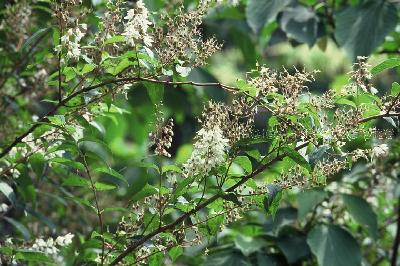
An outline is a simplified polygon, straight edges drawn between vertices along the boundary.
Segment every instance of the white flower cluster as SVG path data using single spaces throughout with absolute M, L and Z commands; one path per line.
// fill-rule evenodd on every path
M 124 25 L 125 31 L 121 34 L 125 36 L 125 40 L 129 45 L 134 46 L 137 40 L 143 40 L 144 44 L 148 47 L 152 46 L 153 39 L 148 33 L 149 25 L 152 23 L 148 19 L 149 12 L 145 6 L 142 0 L 139 0 L 136 4 L 136 9 L 130 9 L 124 18 L 128 21 Z
M 59 249 L 72 243 L 72 238 L 73 240 L 74 235 L 70 233 L 67 234 L 63 236 L 58 236 L 55 240 L 51 237 L 46 240 L 46 241 L 40 238 L 36 239 L 34 243 L 30 249 L 29 250 L 33 251 L 42 252 L 46 254 L 47 255 L 56 255 L 59 251 Z
M 66 34 L 61 37 L 61 47 L 60 46 L 55 50 L 60 51 L 61 48 L 62 47 L 64 47 L 67 51 L 66 57 L 69 59 L 74 58 L 72 59 L 77 59 L 80 57 L 81 53 L 81 49 L 80 42 L 83 37 L 84 37 L 85 33 L 83 32 L 87 30 L 87 24 L 80 24 L 80 28 L 78 25 L 76 28 L 70 28 L 66 33 Z
M 7 204 L 3 203 L 1 203 L 0 206 L 0 213 L 5 212 L 9 209 L 9 206 Z
M 386 144 L 381 144 L 374 147 L 373 146 L 372 153 L 372 157 L 374 158 L 378 158 L 386 156 L 389 152 L 389 146 Z
M 183 166 L 185 176 L 194 176 L 198 175 L 203 176 L 208 174 L 214 168 L 220 165 L 224 162 L 225 158 L 225 153 L 229 148 L 229 140 L 223 136 L 223 132 L 219 126 L 216 125 L 211 128 L 203 128 L 198 131 L 196 137 L 197 140 L 194 144 L 194 148 L 190 158 L 188 160 Z

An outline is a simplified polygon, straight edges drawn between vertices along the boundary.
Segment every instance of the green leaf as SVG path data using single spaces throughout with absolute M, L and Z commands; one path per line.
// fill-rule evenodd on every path
M 30 251 L 26 250 L 18 250 L 15 256 L 15 259 L 20 260 L 28 261 L 33 262 L 52 263 L 50 264 L 54 263 L 53 259 L 52 259 L 48 257 L 43 253 Z
M 65 67 L 62 72 L 65 76 L 65 82 L 68 82 L 76 77 L 76 73 L 77 75 L 75 68 L 71 67 Z M 58 85 L 58 80 L 57 83 Z
M 16 196 L 13 189 L 6 183 L 4 182 L 0 182 L 0 192 L 2 192 L 13 205 L 16 206 L 17 201 L 16 200 Z
M 357 266 L 361 265 L 361 253 L 360 248 L 357 242 L 350 233 L 338 226 L 330 224 L 328 225 L 318 225 L 311 230 L 308 235 L 307 240 L 313 254 L 317 257 L 318 265 L 323 266 Z
M 306 169 L 310 172 L 312 171 L 310 166 L 306 159 L 297 151 L 288 147 L 283 148 L 283 150 L 286 155 L 298 164 Z
M 377 216 L 373 210 L 369 203 L 362 198 L 357 196 L 344 194 L 342 197 L 347 210 L 355 221 L 360 224 L 367 227 L 369 233 L 373 239 L 378 240 L 378 227 Z
M 82 75 L 84 75 L 93 71 L 96 67 L 96 65 L 92 64 L 85 64 L 82 69 L 80 73 Z
M 183 248 L 179 246 L 178 246 L 171 248 L 168 253 L 170 257 L 173 262 L 183 254 Z
M 269 184 L 268 186 L 267 184 L 268 194 L 265 196 L 264 201 L 264 207 L 267 213 L 272 215 L 273 216 L 274 216 L 279 206 L 280 201 L 282 196 L 282 188 L 279 186 L 275 184 Z
M 250 266 L 252 265 L 248 259 L 240 253 L 241 252 L 236 250 L 230 249 L 232 250 L 226 250 L 214 253 L 208 256 L 206 256 L 206 261 L 204 262 L 204 266 Z
M 248 24 L 255 33 L 259 33 L 266 23 L 270 23 L 276 20 L 277 15 L 288 5 L 290 4 L 291 0 L 270 0 L 266 1 L 256 0 L 249 0 L 246 7 L 246 18 Z
M 108 174 L 122 181 L 126 184 L 129 185 L 125 177 L 124 176 L 113 169 L 108 167 L 100 167 L 93 170 L 95 171 L 95 172 Z
M 264 247 L 266 243 L 262 240 L 257 238 L 246 236 L 239 234 L 235 239 L 235 246 L 246 256 L 248 256 L 253 253 L 259 250 L 263 247 Z
M 327 198 L 328 194 L 328 193 L 322 190 L 313 189 L 307 190 L 303 191 L 297 195 L 298 209 L 298 219 L 303 220 L 308 212 L 312 210 L 326 198 Z
M 31 36 L 27 39 L 21 47 L 21 51 L 27 51 L 29 50 L 31 46 L 35 44 L 35 42 L 38 42 L 40 38 L 45 35 L 50 31 L 50 28 L 42 28 L 44 29 L 40 29 L 37 31 Z
M 83 164 L 79 162 L 70 160 L 70 159 L 65 158 L 61 157 L 57 157 L 50 160 L 51 162 L 61 164 L 67 166 L 83 171 L 85 170 L 85 168 Z
M 142 199 L 146 197 L 157 193 L 158 191 L 155 187 L 148 184 L 146 184 L 146 186 L 141 189 L 138 193 L 136 193 L 132 199 L 133 202 L 135 202 Z
M 30 233 L 28 229 L 21 223 L 13 219 L 13 218 L 3 216 L 2 218 L 11 224 L 21 233 L 25 240 L 29 240 L 30 236 Z
M 392 85 L 391 90 L 391 95 L 396 96 L 400 93 L 400 84 L 396 82 L 395 81 Z
M 124 42 L 125 40 L 125 36 L 121 35 L 115 35 L 117 36 L 113 36 L 107 39 L 104 43 L 104 45 L 112 44 L 115 43 L 120 42 Z
M 336 24 L 335 31 L 335 37 L 338 42 L 345 50 L 350 58 L 353 60 L 358 56 L 368 56 L 382 43 L 387 35 L 394 30 L 398 19 L 396 6 L 386 1 L 379 1 L 372 0 L 368 1 L 363 1 L 358 5 L 347 7 L 336 15 L 335 20 Z
M 182 171 L 178 166 L 174 165 L 166 165 L 162 166 L 162 171 L 160 172 L 165 173 L 170 171 L 173 172 L 181 173 Z
M 63 181 L 62 186 L 72 186 L 85 187 L 89 187 L 89 182 L 88 180 L 84 178 L 74 174 L 71 174 Z
M 277 245 L 282 252 L 285 256 L 288 263 L 292 264 L 303 258 L 307 258 L 309 257 L 311 252 L 309 246 L 308 246 L 306 241 L 306 237 L 302 235 L 286 235 L 284 236 L 280 236 L 277 240 Z
M 235 163 L 242 167 L 247 174 L 251 173 L 252 171 L 252 164 L 250 160 L 247 156 L 238 156 L 234 159 L 234 163 Z
M 281 20 L 281 24 L 282 30 L 286 33 L 288 37 L 293 39 L 301 43 L 307 43 L 311 48 L 315 43 L 318 36 L 318 25 L 319 19 L 313 10 L 303 6 L 299 5 L 298 6 L 286 8 L 283 13 Z
M 371 69 L 371 73 L 374 74 L 374 75 L 379 73 L 386 69 L 392 68 L 396 67 L 400 65 L 400 58 L 396 57 L 397 58 L 391 58 L 387 59 L 381 63 L 377 65 Z
M 249 84 L 244 80 L 243 79 L 239 79 L 236 81 L 236 85 L 239 90 L 247 93 L 251 96 L 256 96 L 257 92 L 257 88 Z
M 153 104 L 158 104 L 163 99 L 164 95 L 164 85 L 150 82 L 145 82 L 144 84 L 147 90 L 149 97 Z
M 116 188 L 116 186 L 114 185 L 101 182 L 96 182 L 94 185 L 97 190 L 100 191 L 111 190 Z
M 348 99 L 344 98 L 340 98 L 335 101 L 336 104 L 346 105 L 353 106 L 351 107 L 357 108 L 357 105 L 352 101 Z
M 40 153 L 35 153 L 29 157 L 29 162 L 31 166 L 32 169 L 38 178 L 41 178 L 43 173 L 46 162 L 44 156 Z
M 308 156 L 310 165 L 313 167 L 320 161 L 327 157 L 327 152 L 330 148 L 330 146 L 328 145 L 321 145 L 311 152 Z

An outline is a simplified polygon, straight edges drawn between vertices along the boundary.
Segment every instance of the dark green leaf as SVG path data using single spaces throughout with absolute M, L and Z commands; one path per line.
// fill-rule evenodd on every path
M 351 59 L 353 60 L 358 56 L 368 56 L 382 43 L 387 35 L 394 30 L 398 19 L 396 6 L 386 1 L 379 1 L 372 0 L 368 1 L 364 1 L 355 6 L 351 6 L 346 8 L 335 16 L 336 25 L 335 32 L 335 37 L 338 42 L 345 50 Z
M 283 149 L 285 154 L 294 161 L 298 164 L 306 169 L 310 172 L 311 172 L 311 168 L 309 164 L 303 156 L 297 151 L 293 149 L 286 147 Z
M 307 238 L 307 242 L 309 245 L 313 254 L 317 257 L 318 265 L 323 266 L 357 266 L 361 265 L 361 253 L 360 248 L 356 240 L 345 230 L 338 226 L 329 224 L 331 225 L 319 225 L 313 228 L 309 233 Z
M 372 238 L 376 240 L 378 239 L 378 227 L 377 216 L 373 210 L 369 203 L 362 198 L 357 196 L 344 194 L 342 197 L 347 210 L 356 222 L 362 225 L 366 226 Z
M 21 233 L 25 240 L 28 240 L 30 237 L 30 233 L 26 226 L 10 217 L 1 217 L 5 220 L 11 224 Z
M 264 247 L 266 243 L 264 241 L 260 239 L 242 235 L 243 234 L 239 234 L 235 239 L 235 246 L 246 256 L 248 256 L 253 253 L 259 250 L 263 247 Z
M 283 253 L 285 255 L 286 259 L 289 264 L 292 264 L 301 259 L 309 257 L 310 253 L 310 249 L 306 241 L 306 237 L 302 235 L 290 235 L 286 236 L 282 236 L 277 239 L 277 244 L 279 248 Z
M 234 160 L 235 163 L 242 167 L 247 174 L 248 174 L 252 172 L 252 164 L 250 160 L 247 156 L 237 156 Z
M 258 0 L 249 0 L 246 7 L 246 14 L 247 22 L 251 28 L 255 33 L 259 33 L 266 23 L 274 22 L 277 16 L 292 0 L 264 0 L 266 1 Z
M 214 253 L 206 257 L 206 262 L 205 260 L 204 266 L 250 266 L 252 265 L 245 256 L 242 255 L 239 251 L 231 250 L 225 250 L 220 252 Z
M 310 189 L 312 190 L 306 190 L 298 194 L 297 198 L 298 206 L 298 217 L 300 220 L 304 219 L 307 213 L 312 210 L 325 199 L 328 195 L 328 193 L 322 190 Z
M 374 74 L 374 75 L 379 73 L 386 69 L 391 68 L 392 68 L 396 67 L 400 65 L 400 58 L 396 58 L 398 57 L 394 58 L 391 58 L 387 59 L 381 63 L 377 65 L 371 69 L 371 73 Z
M 28 261 L 33 262 L 52 263 L 50 264 L 54 263 L 53 259 L 52 259 L 48 257 L 43 253 L 30 251 L 26 250 L 18 250 L 18 251 L 15 256 L 15 259 L 20 260 Z
M 148 93 L 149 97 L 153 104 L 157 104 L 161 101 L 163 100 L 164 94 L 164 85 L 150 82 L 146 82 L 144 83 Z
M 267 185 L 268 193 L 265 197 L 264 200 L 264 207 L 267 213 L 272 214 L 270 215 L 274 216 L 278 208 L 282 195 L 282 189 L 279 185 L 273 184 L 269 184 L 270 185 Z
M 85 187 L 89 187 L 89 182 L 87 179 L 74 174 L 70 174 L 63 182 L 62 185 L 65 186 L 72 186 Z

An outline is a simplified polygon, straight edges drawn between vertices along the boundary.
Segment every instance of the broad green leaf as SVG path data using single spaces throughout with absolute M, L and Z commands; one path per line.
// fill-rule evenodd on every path
M 74 174 L 70 174 L 69 177 L 68 177 L 63 181 L 62 185 L 65 186 L 72 186 L 85 187 L 89 187 L 89 182 L 87 179 Z
M 94 169 L 95 172 L 108 174 L 122 181 L 126 184 L 129 185 L 124 176 L 113 169 L 108 167 L 103 167 L 105 166 Z
M 21 47 L 20 51 L 28 51 L 32 45 L 33 45 L 41 39 L 39 38 L 41 38 L 49 32 L 51 28 L 42 28 L 44 29 L 40 29 L 37 31 L 27 39 Z
M 240 234 L 235 238 L 235 246 L 246 256 L 248 256 L 253 253 L 259 250 L 263 247 L 264 247 L 266 243 L 262 240 L 258 238 L 251 237 Z
M 183 254 L 183 248 L 179 246 L 178 246 L 171 248 L 168 253 L 170 257 L 173 262 Z
M 308 156 L 310 165 L 313 167 L 320 161 L 327 157 L 327 153 L 330 148 L 329 145 L 321 145 L 311 152 Z
M 265 211 L 273 216 L 274 216 L 279 206 L 280 201 L 282 196 L 282 189 L 279 185 L 273 184 L 269 184 L 268 186 L 267 184 L 268 194 L 265 196 L 264 201 L 264 205 Z
M 400 84 L 396 82 L 395 81 L 392 85 L 391 90 L 391 95 L 395 96 L 399 94 L 400 92 Z
M 318 36 L 318 27 L 319 19 L 315 13 L 310 9 L 303 6 L 299 5 L 294 7 L 289 7 L 285 9 L 282 16 L 281 23 L 282 30 L 286 33 L 288 37 L 293 39 L 301 43 L 307 43 L 311 48 L 315 43 Z
M 277 241 L 277 245 L 281 251 L 282 251 L 285 256 L 288 263 L 292 264 L 301 259 L 309 257 L 311 252 L 309 246 L 308 246 L 306 241 L 306 237 L 302 235 L 296 235 L 292 234 L 294 235 L 287 235 L 278 237 Z
M 246 8 L 246 16 L 247 22 L 251 28 L 255 33 L 259 33 L 266 23 L 274 22 L 277 16 L 286 6 L 290 4 L 291 0 L 267 0 L 263 1 L 259 0 L 248 0 Z
M 327 198 L 328 194 L 328 193 L 322 190 L 313 189 L 307 190 L 301 192 L 297 195 L 298 209 L 298 219 L 303 220 L 308 212 L 312 210 L 326 198 Z
M 38 178 L 41 178 L 43 173 L 46 162 L 44 156 L 40 153 L 35 153 L 29 157 L 29 162 L 31 166 L 32 169 Z
M 35 252 L 26 250 L 18 250 L 15 256 L 15 259 L 20 260 L 28 261 L 31 262 L 35 262 L 48 263 L 53 264 L 54 262 L 54 260 L 48 257 L 43 253 L 39 252 Z
M 378 240 L 378 225 L 377 216 L 373 210 L 369 203 L 362 198 L 354 195 L 343 194 L 342 197 L 347 210 L 355 221 L 360 224 L 367 227 L 369 233 L 373 239 Z
M 164 85 L 150 82 L 146 82 L 144 83 L 148 93 L 149 97 L 153 104 L 157 104 L 161 101 L 163 100 L 164 94 Z
M 204 266 L 250 266 L 252 265 L 248 259 L 240 253 L 240 251 L 235 250 L 231 249 L 233 250 L 226 250 L 214 253 L 206 257 L 206 261 L 204 262 Z
M 97 190 L 100 191 L 111 190 L 117 188 L 115 185 L 105 183 L 101 182 L 96 182 L 94 185 Z
M 13 218 L 3 216 L 2 218 L 11 224 L 21 233 L 25 240 L 28 240 L 30 237 L 30 233 L 26 226 L 21 223 Z
M 370 0 L 368 1 L 364 1 L 357 5 L 348 7 L 339 12 L 335 17 L 336 26 L 335 31 L 335 37 L 338 42 L 345 50 L 350 58 L 353 60 L 358 56 L 368 56 L 382 43 L 387 35 L 394 30 L 398 20 L 397 9 L 393 4 L 386 1 L 380 1 Z
M 117 36 L 113 36 L 107 39 L 104 43 L 104 45 L 106 45 L 120 42 L 124 42 L 125 40 L 125 36 L 121 35 L 115 35 Z
M 361 266 L 361 252 L 358 243 L 350 233 L 338 226 L 330 224 L 326 225 L 318 225 L 311 230 L 308 234 L 307 241 L 313 254 L 317 257 L 318 265 L 323 266 Z
M 336 104 L 347 105 L 351 106 L 355 108 L 357 108 L 356 102 L 355 104 L 353 101 L 352 101 L 348 99 L 344 98 L 340 98 L 335 101 Z
M 238 156 L 234 159 L 234 163 L 235 163 L 242 167 L 247 174 L 251 173 L 252 171 L 252 164 L 250 160 L 247 156 Z
M 133 196 L 132 201 L 135 202 L 142 199 L 146 197 L 157 193 L 159 191 L 153 186 L 148 184 L 144 187 L 137 193 Z
M 16 200 L 16 196 L 13 189 L 6 183 L 4 182 L 0 182 L 0 192 L 2 192 L 13 205 L 16 206 L 17 201 Z
M 76 73 L 77 75 L 75 68 L 71 67 L 65 67 L 62 72 L 65 76 L 65 82 L 68 82 L 76 77 Z
M 285 147 L 283 150 L 284 152 L 287 156 L 298 164 L 306 169 L 310 172 L 312 171 L 310 166 L 306 159 L 297 151 L 288 147 Z
M 162 173 L 171 172 L 169 171 L 174 172 L 181 173 L 182 171 L 178 166 L 174 165 L 165 165 L 163 166 L 162 167 L 162 172 L 161 170 Z
M 61 164 L 67 166 L 83 171 L 85 170 L 85 168 L 83 164 L 79 162 L 70 160 L 70 159 L 65 158 L 61 157 L 57 157 L 50 160 L 51 162 Z
M 375 75 L 385 70 L 386 69 L 392 68 L 396 67 L 400 65 L 400 58 L 396 57 L 397 58 L 391 58 L 387 59 L 381 63 L 377 65 L 371 69 L 371 73 Z
M 82 69 L 80 73 L 82 75 L 84 75 L 93 71 L 96 67 L 96 65 L 92 64 L 85 64 Z

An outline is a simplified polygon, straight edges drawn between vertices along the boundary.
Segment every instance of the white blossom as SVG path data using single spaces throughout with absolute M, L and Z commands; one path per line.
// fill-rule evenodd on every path
M 82 25 L 75 27 L 77 28 L 72 28 L 68 29 L 66 33 L 61 38 L 61 46 L 57 47 L 55 51 L 60 51 L 62 47 L 66 49 L 67 53 L 66 52 L 66 57 L 69 59 L 74 58 L 72 59 L 77 59 L 80 57 L 81 53 L 81 47 L 80 42 L 82 38 L 83 38 L 85 34 L 82 30 L 86 31 L 87 29 L 87 25 L 85 24 L 80 24 Z
M 229 149 L 228 139 L 223 136 L 223 132 L 219 126 L 215 126 L 209 129 L 203 128 L 198 131 L 196 137 L 197 140 L 194 144 L 194 148 L 190 158 L 188 160 L 183 166 L 185 176 L 202 175 L 200 176 L 207 175 L 214 168 L 222 164 L 225 160 L 225 152 Z
M 9 209 L 9 206 L 7 204 L 3 203 L 1 203 L 0 206 L 0 213 L 5 212 Z
M 377 158 L 383 157 L 387 155 L 389 151 L 389 146 L 386 144 L 381 144 L 374 147 L 373 146 L 372 153 L 372 157 Z
M 50 255 L 56 258 L 59 251 L 59 248 L 62 248 L 72 243 L 72 238 L 73 240 L 74 235 L 70 233 L 67 234 L 63 236 L 58 236 L 55 240 L 51 237 L 46 240 L 45 240 L 41 238 L 35 239 L 35 241 L 29 250 L 33 251 L 42 252 L 46 254 L 46 255 Z
M 148 30 L 151 23 L 148 18 L 149 12 L 145 6 L 142 0 L 139 0 L 136 4 L 136 9 L 132 9 L 128 10 L 127 15 L 123 18 L 128 21 L 124 25 L 125 29 L 122 35 L 124 35 L 126 41 L 129 45 L 134 46 L 137 40 L 143 40 L 143 42 L 146 46 L 151 47 L 153 42 L 153 38 L 148 34 Z

